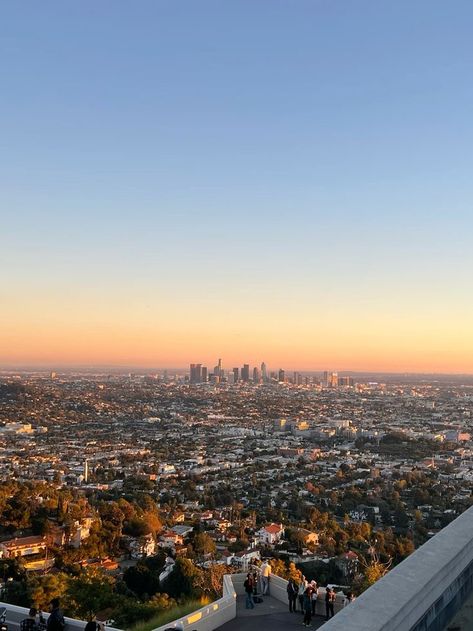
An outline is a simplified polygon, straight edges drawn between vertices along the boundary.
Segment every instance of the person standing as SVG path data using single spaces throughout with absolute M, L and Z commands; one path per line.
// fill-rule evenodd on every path
M 310 586 L 308 586 L 305 591 L 303 598 L 303 607 L 304 617 L 303 622 L 304 626 L 309 627 L 311 626 L 312 609 L 311 600 L 311 591 L 312 591 Z
M 267 595 L 269 588 L 269 584 L 271 573 L 271 567 L 269 563 L 265 560 L 260 569 L 261 573 L 262 589 L 262 594 Z
M 249 572 L 246 579 L 244 583 L 244 587 L 246 595 L 246 609 L 254 609 L 253 590 L 254 587 L 253 582 L 253 578 Z
M 20 631 L 38 631 L 38 625 L 36 621 L 37 610 L 33 606 L 29 610 L 28 617 L 24 619 L 20 622 Z
M 47 631 L 64 631 L 65 627 L 65 622 L 63 614 L 60 608 L 60 603 L 59 598 L 53 598 L 50 603 L 50 612 L 51 612 L 47 621 Z
M 326 619 L 328 620 L 329 618 L 334 616 L 334 609 L 335 597 L 336 597 L 335 593 L 333 589 L 327 586 L 326 591 L 325 597 L 326 609 Z
M 300 607 L 302 614 L 304 611 L 304 607 L 303 603 L 305 591 L 307 587 L 307 582 L 304 575 L 303 577 L 302 575 L 298 588 L 298 598 Z
M 294 579 L 290 578 L 287 585 L 287 591 L 289 603 L 289 612 L 296 612 L 296 606 L 298 589 L 295 583 Z
M 311 606 L 312 616 L 315 616 L 316 612 L 316 607 L 318 595 L 318 588 L 317 583 L 315 580 L 311 582 Z

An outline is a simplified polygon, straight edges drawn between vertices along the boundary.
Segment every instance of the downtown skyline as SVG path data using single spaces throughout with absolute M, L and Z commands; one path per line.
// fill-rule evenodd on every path
M 473 91 L 470 80 L 473 50 L 469 27 L 473 13 L 472 3 L 461 0 L 451 8 L 439 1 L 352 4 L 302 0 L 294 5 L 267 0 L 220 4 L 206 0 L 197 4 L 143 1 L 136 6 L 120 2 L 66 7 L 54 1 L 2 6 L 4 94 L 0 107 L 3 150 L 0 154 L 2 295 L 0 299 L 0 366 L 89 366 L 186 367 L 192 358 L 212 366 L 213 356 L 225 357 L 227 366 L 258 365 L 261 358 L 276 369 L 448 373 L 473 373 L 472 212 Z

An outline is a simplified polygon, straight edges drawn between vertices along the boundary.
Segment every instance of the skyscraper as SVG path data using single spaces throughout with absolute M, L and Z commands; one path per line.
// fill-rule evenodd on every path
M 219 378 L 223 377 L 222 361 L 219 357 L 218 362 L 218 363 L 214 368 L 214 375 L 218 376 Z
M 285 382 L 285 371 L 282 369 L 280 369 L 278 375 L 278 381 L 281 382 Z
M 201 378 L 203 383 L 207 383 L 208 379 L 208 371 L 207 367 L 203 366 L 201 372 Z
M 238 383 L 239 379 L 239 369 L 238 367 L 234 367 L 233 369 L 234 383 Z
M 254 367 L 253 372 L 253 382 L 255 383 L 259 383 L 260 381 L 260 373 L 257 367 Z
M 249 382 L 250 378 L 250 367 L 248 364 L 244 364 L 241 370 L 241 378 L 243 382 Z
M 201 383 L 202 379 L 202 365 L 200 364 L 190 364 L 190 383 Z
M 262 362 L 261 365 L 261 374 L 263 382 L 266 383 L 268 379 L 267 378 L 267 370 L 265 362 Z

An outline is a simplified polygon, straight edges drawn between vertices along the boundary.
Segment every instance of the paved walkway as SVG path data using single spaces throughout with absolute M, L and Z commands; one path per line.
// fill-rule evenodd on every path
M 245 596 L 237 596 L 237 617 L 233 620 L 219 627 L 219 631 L 273 631 L 297 629 L 300 631 L 305 628 L 302 625 L 303 616 L 301 612 L 293 613 L 289 613 L 287 605 L 271 597 L 264 597 L 263 603 L 255 604 L 255 609 L 245 609 Z M 312 628 L 317 629 L 323 624 L 324 619 L 319 616 L 315 616 L 312 621 Z

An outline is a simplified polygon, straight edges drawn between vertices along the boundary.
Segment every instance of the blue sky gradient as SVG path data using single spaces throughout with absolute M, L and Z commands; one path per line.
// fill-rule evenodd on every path
M 183 362 L 192 339 L 204 336 L 194 352 L 214 357 L 224 345 L 224 323 L 232 322 L 233 339 L 226 350 L 232 363 L 251 355 L 255 338 L 261 341 L 257 352 L 293 364 L 316 368 L 331 360 L 329 349 L 319 352 L 326 320 L 343 323 L 351 337 L 363 340 L 347 355 L 334 351 L 334 368 L 404 368 L 473 371 L 471 321 L 472 312 L 473 226 L 473 82 L 473 3 L 465 1 L 257 0 L 180 2 L 155 0 L 135 2 L 5 2 L 0 9 L 1 80 L 0 133 L 0 250 L 5 302 L 1 362 L 132 362 L 159 365 Z M 158 325 L 138 354 L 108 352 L 147 318 Z M 410 321 L 410 340 L 431 330 L 431 341 L 455 329 L 457 337 L 437 351 L 426 340 L 416 349 L 396 323 Z M 119 327 L 101 348 L 86 332 L 97 325 L 96 316 Z M 177 314 L 183 312 L 181 350 L 164 349 Z M 267 329 L 300 331 L 279 351 Z M 384 339 L 382 334 L 400 339 L 413 351 L 402 359 Z M 376 344 L 365 360 L 356 349 L 364 349 L 371 326 Z M 68 336 L 82 340 L 82 353 L 66 352 Z M 341 343 L 335 329 L 327 334 L 334 348 Z M 60 343 L 51 330 L 64 329 Z M 16 350 L 20 337 L 29 343 Z

